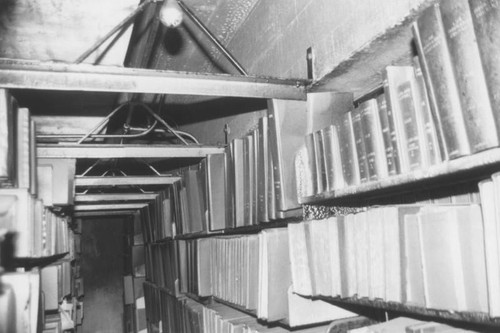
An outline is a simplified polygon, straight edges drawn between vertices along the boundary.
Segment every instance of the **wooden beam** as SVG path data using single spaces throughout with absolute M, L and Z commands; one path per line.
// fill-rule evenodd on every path
M 19 60 L 15 59 L 0 59 L 0 87 L 14 89 L 30 89 L 76 91 L 170 94 L 235 97 L 264 98 L 306 100 L 305 81 L 285 80 L 270 78 L 248 77 L 219 74 L 205 74 L 169 71 L 99 66 L 81 64 L 77 65 Z
M 75 177 L 75 187 L 89 187 L 112 186 L 126 186 L 135 185 L 139 186 L 146 185 L 169 185 L 174 183 L 180 180 L 180 177 L 164 176 L 124 176 L 112 177 L 109 176 L 105 177 Z
M 202 158 L 210 154 L 224 153 L 224 148 L 213 146 L 189 145 L 114 145 L 101 144 L 97 145 L 85 144 L 49 145 L 37 145 L 37 157 L 42 158 L 73 158 L 77 159 L 126 158 L 149 158 L 160 159 L 183 158 Z

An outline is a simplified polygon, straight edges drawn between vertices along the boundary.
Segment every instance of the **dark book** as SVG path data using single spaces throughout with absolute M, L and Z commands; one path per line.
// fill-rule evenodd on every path
M 253 149 L 251 158 L 252 162 L 252 172 L 253 176 L 252 185 L 252 224 L 256 225 L 259 223 L 258 214 L 258 202 L 259 198 L 258 191 L 258 187 L 259 179 L 261 176 L 259 173 L 259 157 L 260 159 L 259 150 L 259 133 L 257 128 L 252 131 Z
M 364 140 L 364 134 L 362 129 L 361 116 L 361 112 L 360 108 L 355 108 L 351 113 L 352 124 L 353 132 L 355 143 L 355 148 L 356 150 L 359 174 L 359 179 L 361 183 L 369 181 L 369 175 L 365 143 Z
M 497 134 L 500 130 L 500 98 L 500 62 L 497 60 L 500 53 L 500 6 L 497 0 L 469 0 L 475 34 L 485 77 L 489 94 L 491 104 L 496 124 Z
M 226 228 L 233 228 L 235 225 L 235 195 L 234 178 L 235 180 L 234 168 L 232 160 L 233 158 L 232 153 L 233 145 L 232 143 L 226 147 L 225 152 L 224 164 L 226 172 L 225 173 L 225 194 L 226 192 L 225 201 L 225 214 Z
M 12 186 L 16 176 L 16 162 L 15 131 L 15 104 L 13 99 L 10 95 L 8 91 L 4 89 L 0 89 L 0 183 L 10 183 Z
M 467 0 L 443 0 L 440 4 L 441 14 L 450 56 L 454 71 L 462 107 L 470 148 L 472 153 L 498 146 L 499 141 L 487 87 L 473 25 L 471 11 Z
M 393 115 L 394 109 L 397 105 L 394 105 L 397 101 L 395 93 L 390 94 L 390 88 L 386 69 L 383 74 L 384 75 L 383 84 L 385 100 L 386 111 L 387 117 L 387 127 L 389 131 L 390 142 L 392 149 L 388 158 L 392 158 L 393 164 L 394 174 L 398 174 L 402 173 L 402 163 L 400 154 L 402 153 L 400 150 L 401 146 L 398 141 L 398 137 L 396 129 L 396 125 L 395 120 Z M 386 150 L 386 155 L 388 153 Z
M 448 158 L 452 159 L 472 153 L 468 141 L 458 88 L 456 82 L 454 71 L 450 60 L 450 56 L 440 12 L 439 6 L 435 4 L 424 10 L 418 19 L 413 25 L 413 32 L 417 49 L 420 59 L 422 70 L 428 89 L 428 93 L 431 109 L 435 113 L 435 117 L 438 121 L 446 148 Z
M 317 190 L 319 194 L 327 190 L 327 178 L 325 161 L 324 148 L 324 138 L 321 131 L 317 131 L 312 134 L 314 134 L 314 140 L 315 144 L 314 146 L 315 150 L 316 166 L 316 174 Z
M 258 153 L 258 164 L 257 168 L 258 172 L 257 188 L 258 196 L 258 220 L 261 222 L 269 222 L 268 211 L 268 202 L 267 197 L 269 189 L 269 169 L 268 132 L 268 128 L 267 117 L 259 118 L 258 129 L 259 142 Z
M 253 181 L 253 141 L 251 136 L 247 135 L 244 139 L 243 147 L 244 165 L 243 187 L 244 191 L 244 225 L 251 225 L 253 219 L 252 215 L 253 195 L 252 187 Z
M 331 125 L 321 130 L 323 139 L 323 151 L 325 167 L 326 177 L 326 190 L 330 191 L 344 187 L 344 180 L 343 176 L 341 159 L 339 142 L 337 130 L 337 127 Z
M 318 180 L 317 172 L 318 168 L 317 165 L 316 150 L 317 150 L 315 146 L 316 142 L 314 133 L 310 133 L 305 136 L 305 146 L 307 153 L 307 160 L 306 183 L 304 196 L 310 196 L 318 193 L 318 183 L 317 178 Z
M 427 148 L 423 150 L 427 155 L 429 165 L 433 165 L 437 164 L 443 160 L 442 156 L 446 156 L 446 152 L 444 148 L 444 143 L 439 140 L 442 136 L 438 135 L 438 128 L 430 110 L 428 96 L 424 78 L 421 70 L 419 58 L 414 56 L 413 61 L 415 76 L 415 105 L 417 109 L 417 117 L 420 117 L 424 126 L 424 143 Z
M 389 176 L 394 175 L 398 173 L 395 162 L 395 158 L 394 154 L 393 143 L 391 135 L 391 130 L 389 125 L 387 104 L 385 95 L 383 94 L 377 97 L 378 111 L 379 120 L 381 128 L 386 160 L 387 170 Z
M 370 99 L 359 106 L 361 113 L 361 120 L 362 130 L 364 137 L 364 141 L 366 152 L 366 156 L 368 167 L 368 173 L 369 179 L 374 181 L 388 177 L 388 170 L 386 160 L 386 156 L 380 119 L 378 115 L 378 105 L 376 99 Z
M 351 112 L 347 112 L 341 116 L 339 123 L 337 125 L 338 136 L 339 138 L 340 152 L 342 167 L 343 178 L 346 186 L 352 186 L 360 183 L 359 169 L 353 130 L 353 125 L 351 117 Z

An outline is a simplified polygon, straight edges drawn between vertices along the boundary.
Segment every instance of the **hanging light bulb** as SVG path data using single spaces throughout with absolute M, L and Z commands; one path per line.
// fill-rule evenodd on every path
M 164 1 L 159 13 L 159 18 L 162 23 L 167 27 L 172 28 L 178 27 L 182 22 L 183 17 L 182 10 L 176 0 L 164 0 Z

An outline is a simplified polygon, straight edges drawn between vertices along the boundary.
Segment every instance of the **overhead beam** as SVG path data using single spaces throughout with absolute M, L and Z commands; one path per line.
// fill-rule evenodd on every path
M 187 146 L 183 145 L 94 145 L 85 144 L 51 145 L 37 145 L 37 157 L 42 158 L 68 158 L 83 159 L 140 158 L 168 159 L 175 158 L 202 158 L 210 154 L 224 153 L 224 148 L 220 147 L 210 146 L 191 145 Z
M 168 176 L 123 176 L 113 177 L 108 176 L 104 177 L 75 177 L 75 187 L 89 187 L 112 186 L 131 186 L 135 185 L 139 186 L 148 185 L 170 185 L 180 180 L 180 177 Z
M 76 91 L 169 94 L 233 97 L 264 98 L 302 100 L 306 100 L 306 81 L 228 75 L 222 74 L 206 74 L 170 71 L 119 67 L 97 66 L 82 64 L 77 65 L 46 62 L 27 61 L 16 59 L 0 59 L 0 87 L 12 89 L 30 89 Z
M 129 201 L 148 201 L 156 199 L 158 195 L 157 193 L 114 193 L 112 194 L 79 194 L 75 195 L 74 202 L 78 204 L 79 203 L 87 203 L 106 202 Z
M 75 211 L 73 212 L 92 211 L 96 211 L 119 210 L 136 210 L 141 209 L 147 206 L 149 204 L 141 203 L 122 203 L 120 204 L 104 204 L 82 205 L 75 205 L 73 209 Z

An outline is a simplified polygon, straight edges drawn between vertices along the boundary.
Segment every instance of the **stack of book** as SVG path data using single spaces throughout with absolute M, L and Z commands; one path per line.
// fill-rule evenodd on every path
M 170 240 L 163 243 L 151 244 L 147 244 L 145 247 L 145 265 L 146 271 L 145 278 L 149 281 L 160 287 L 164 288 L 173 295 L 179 295 L 179 279 L 178 266 L 179 268 L 178 259 L 179 261 L 177 246 L 178 241 Z
M 171 187 L 156 193 L 155 199 L 150 201 L 148 205 L 140 210 L 134 217 L 137 224 L 141 226 L 141 231 L 137 230 L 140 238 L 143 238 L 143 241 L 148 242 L 155 242 L 174 237 L 175 235 L 175 229 L 173 225 L 176 215 L 173 194 L 175 188 Z
M 151 284 L 147 283 L 145 285 L 146 293 L 146 307 L 150 315 L 148 317 L 148 326 L 151 332 L 158 331 L 158 327 L 162 326 L 163 332 L 199 332 L 214 333 L 235 332 L 248 333 L 267 332 L 282 333 L 291 332 L 291 330 L 277 326 L 271 328 L 261 323 L 254 317 L 223 304 L 217 302 L 201 303 L 189 298 L 179 298 L 173 297 L 167 293 Z M 305 333 L 326 332 L 328 326 L 318 326 L 318 327 L 303 329 L 294 329 L 293 332 Z
M 422 321 L 405 317 L 400 317 L 381 323 L 354 329 L 347 331 L 350 333 L 398 333 L 402 332 L 411 333 L 436 332 L 447 332 L 451 333 L 468 332 L 474 332 L 474 331 L 457 328 L 442 323 Z
M 370 208 L 359 213 L 316 221 L 311 221 L 288 225 L 290 242 L 296 245 L 290 248 L 293 288 L 294 292 L 303 295 L 349 298 L 353 297 L 394 302 L 435 309 L 487 313 L 491 311 L 490 298 L 495 297 L 496 291 L 489 285 L 486 272 L 494 268 L 485 264 L 488 254 L 485 250 L 487 231 L 483 224 L 483 215 L 479 204 L 436 204 L 418 205 L 414 204 Z
M 270 322 L 284 321 L 291 327 L 319 323 L 341 318 L 352 317 L 354 314 L 322 301 L 312 301 L 293 294 L 290 290 L 291 282 L 291 276 L 287 227 L 261 231 L 259 234 L 224 237 L 201 238 L 193 240 L 179 241 L 179 261 L 181 284 L 181 291 L 203 297 L 210 296 L 252 313 L 260 319 Z

